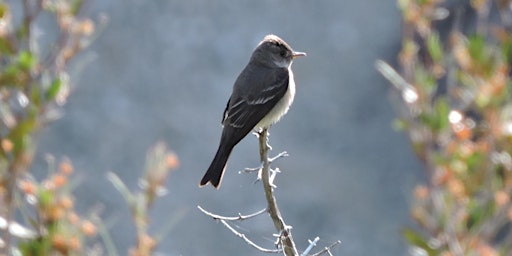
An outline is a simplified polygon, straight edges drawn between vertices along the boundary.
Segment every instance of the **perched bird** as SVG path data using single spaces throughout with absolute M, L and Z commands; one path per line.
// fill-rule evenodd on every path
M 295 58 L 307 55 L 302 52 L 296 52 L 282 39 L 274 35 L 266 35 L 253 52 L 249 62 L 238 77 L 233 87 L 233 91 L 225 109 L 222 121 L 223 129 L 219 147 L 212 162 L 201 181 L 200 186 L 211 183 L 215 188 L 219 188 L 228 159 L 234 147 L 253 129 L 267 128 L 279 120 L 288 110 L 294 98 L 295 92 L 295 85 L 291 65 Z

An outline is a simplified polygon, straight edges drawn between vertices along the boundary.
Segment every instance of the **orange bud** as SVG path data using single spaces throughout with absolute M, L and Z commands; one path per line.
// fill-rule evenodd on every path
M 146 234 L 147 235 L 143 235 L 141 241 L 143 247 L 149 249 L 151 251 L 156 245 L 157 244 L 155 239 L 150 236 Z
M 88 221 L 84 221 L 81 226 L 81 229 L 83 233 L 87 236 L 94 236 L 96 234 L 97 230 L 95 226 L 92 222 Z
M 69 239 L 69 245 L 70 249 L 76 251 L 80 249 L 82 245 L 80 239 L 78 237 L 74 236 Z
M 168 168 L 171 169 L 175 169 L 179 167 L 179 160 L 176 154 L 172 153 L 168 153 L 166 157 L 166 163 Z
M 57 188 L 60 187 L 64 186 L 67 182 L 67 177 L 61 174 L 55 174 L 52 178 L 53 183 Z
M 66 160 L 61 162 L 59 168 L 61 173 L 67 175 L 69 175 L 74 172 L 73 171 L 74 169 L 72 165 L 72 163 Z
M 12 150 L 14 146 L 14 144 L 8 139 L 2 139 L 1 142 L 1 146 L 4 151 L 4 152 L 8 152 L 12 151 Z
M 73 208 L 74 204 L 73 200 L 69 197 L 67 196 L 63 196 L 59 201 L 59 205 L 63 208 L 67 210 L 68 210 Z
M 448 189 L 450 192 L 452 194 L 459 199 L 465 196 L 465 189 L 464 185 L 460 180 L 456 179 L 450 179 L 448 182 Z
M 429 194 L 429 190 L 426 186 L 420 185 L 418 186 L 416 186 L 414 190 L 414 196 L 415 198 L 423 200 L 423 199 L 427 198 L 428 194 Z
M 498 256 L 500 255 L 494 248 L 489 245 L 485 244 L 482 244 L 478 246 L 478 255 L 485 256 Z
M 501 191 L 497 191 L 494 195 L 494 200 L 497 205 L 501 207 L 509 203 L 510 201 L 510 195 L 508 194 L 504 191 L 500 190 Z
M 20 188 L 25 194 L 30 195 L 35 195 L 35 194 L 37 190 L 37 185 L 32 182 L 27 180 L 23 180 L 19 182 L 19 186 Z
M 441 256 L 453 256 L 451 252 L 447 251 L 443 251 L 440 255 Z
M 87 36 L 91 35 L 94 31 L 95 27 L 93 22 L 89 19 L 87 19 L 81 22 L 80 23 L 80 29 L 81 33 Z
M 75 213 L 73 212 L 68 214 L 68 219 L 69 223 L 73 224 L 71 225 L 76 225 L 80 220 L 79 216 Z
M 48 220 L 54 221 L 58 220 L 64 217 L 65 213 L 63 209 L 63 208 L 56 206 L 52 206 L 54 207 L 50 208 L 48 218 L 50 219 Z
M 69 248 L 66 240 L 64 236 L 60 234 L 57 234 L 53 236 L 52 242 L 52 246 L 58 251 L 66 255 L 69 250 Z

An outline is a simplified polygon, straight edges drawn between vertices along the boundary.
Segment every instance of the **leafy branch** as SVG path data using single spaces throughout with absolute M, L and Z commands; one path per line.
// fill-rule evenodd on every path
M 411 214 L 421 227 L 421 231 L 406 228 L 404 236 L 418 255 L 509 255 L 512 251 L 512 234 L 510 227 L 512 220 L 512 205 L 510 199 L 512 192 L 512 117 L 510 67 L 512 43 L 510 1 L 462 1 L 449 5 L 437 0 L 416 1 L 412 0 L 398 0 L 402 12 L 403 28 L 402 48 L 398 58 L 399 66 L 395 68 L 383 61 L 376 61 L 376 68 L 394 87 L 399 94 L 396 106 L 398 117 L 394 124 L 396 128 L 403 130 L 409 137 L 413 150 L 424 165 L 428 176 L 427 184 L 417 186 L 414 191 L 414 199 Z M 471 23 L 471 17 L 463 17 L 464 13 L 474 13 L 476 27 L 465 27 L 465 23 Z M 492 13 L 497 14 L 497 20 L 489 19 Z M 446 33 L 442 30 L 447 27 L 452 29 Z
M 12 10 L 10 5 L 0 0 L 0 204 L 4 206 L 0 208 L 0 218 L 6 223 L 5 230 L 2 234 L 0 242 L 0 254 L 6 255 L 12 253 L 13 236 L 17 236 L 12 231 L 13 217 L 19 209 L 16 201 L 16 195 L 19 184 L 23 184 L 21 177 L 29 174 L 35 149 L 34 137 L 42 127 L 60 116 L 60 107 L 65 104 L 69 91 L 69 80 L 67 72 L 69 61 L 88 45 L 95 31 L 95 23 L 83 15 L 82 11 L 86 1 L 79 0 L 67 1 L 61 0 L 49 1 L 35 0 L 37 1 L 22 0 L 21 10 Z M 41 44 L 37 39 L 35 30 L 37 18 L 44 13 L 55 20 L 56 39 L 51 43 L 49 49 L 41 49 Z M 36 197 L 39 205 L 46 202 L 47 197 Z M 54 222 L 48 222 L 45 229 L 51 229 L 49 225 Z M 22 20 L 18 25 L 14 20 Z M 36 225 L 41 231 L 42 225 Z M 18 14 L 22 17 L 12 17 Z

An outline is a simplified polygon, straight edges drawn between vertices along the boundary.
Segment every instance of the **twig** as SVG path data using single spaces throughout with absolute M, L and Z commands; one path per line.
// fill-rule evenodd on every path
M 242 215 L 240 212 L 237 217 L 231 217 L 223 216 L 212 213 L 205 210 L 200 206 L 197 206 L 199 210 L 200 210 L 205 214 L 211 217 L 216 220 L 236 221 L 236 220 L 240 221 L 255 217 L 264 213 L 267 212 L 267 208 L 261 210 L 257 212 L 247 215 Z
M 15 213 L 16 208 L 14 200 L 14 195 L 16 187 L 16 184 L 18 180 L 18 176 L 22 169 L 26 169 L 23 165 L 19 155 L 16 155 L 8 167 L 7 174 L 6 172 L 7 177 L 5 187 L 6 189 L 5 194 L 5 207 L 7 208 L 5 212 L 5 220 L 9 228 L 13 221 L 13 216 Z M 33 19 L 34 20 L 41 10 L 42 2 L 41 0 L 38 1 L 35 9 L 31 11 L 31 6 L 28 0 L 24 0 L 22 3 L 23 9 L 23 24 L 20 26 L 25 26 L 30 50 L 30 34 L 31 34 L 30 30 Z M 3 244 L 0 248 L 0 254 L 4 254 L 8 255 L 11 253 L 9 251 L 11 246 L 12 240 L 12 234 L 8 228 L 2 237 Z
M 32 10 L 32 7 L 28 0 L 23 0 L 22 5 L 23 3 L 23 11 L 24 15 L 22 28 L 23 27 L 25 27 L 27 35 L 29 45 L 29 49 L 32 50 L 31 31 L 31 26 L 33 22 L 37 17 L 41 11 L 43 2 L 42 0 L 37 0 L 36 5 Z
M 308 239 L 309 245 L 306 249 L 301 255 L 302 256 L 307 256 L 311 250 L 315 247 L 317 243 L 320 239 L 319 237 L 316 237 L 313 241 L 309 240 Z
M 228 224 L 226 220 L 220 219 L 220 222 L 225 226 L 233 233 L 237 236 L 244 240 L 244 241 L 258 250 L 262 252 L 269 253 L 278 253 L 282 252 L 282 249 L 267 249 L 257 245 L 257 244 L 252 241 L 245 236 L 245 234 L 240 233 Z
M 3 235 L 3 244 L 1 248 L 5 249 L 0 252 L 1 254 L 10 255 L 10 249 L 12 241 L 12 234 L 9 227 L 13 224 L 13 217 L 15 210 L 14 193 L 15 195 L 16 184 L 21 167 L 20 165 L 18 168 L 18 159 L 15 160 L 8 168 L 7 176 L 6 189 L 5 203 L 6 207 L 5 220 L 7 224 L 7 228 Z
M 260 166 L 254 168 L 250 168 L 248 167 L 243 170 L 239 171 L 239 174 L 243 173 L 247 173 L 258 172 L 263 168 L 260 164 Z
M 282 249 L 267 249 L 260 246 L 245 236 L 245 234 L 239 232 L 226 222 L 229 221 L 240 221 L 249 219 L 257 216 L 267 212 L 267 208 L 261 210 L 252 214 L 246 215 L 242 215 L 240 212 L 237 217 L 230 217 L 218 215 L 204 210 L 201 206 L 197 206 L 200 211 L 216 220 L 218 220 L 234 234 L 244 240 L 244 241 L 258 250 L 262 252 L 269 253 L 277 253 L 282 252 Z
M 268 155 L 268 152 L 270 148 L 268 144 L 268 131 L 265 127 L 259 134 L 260 159 L 263 164 L 262 172 L 262 181 L 267 201 L 269 214 L 273 222 L 276 229 L 280 234 L 280 243 L 283 247 L 285 255 L 292 256 L 299 255 L 297 250 L 290 231 L 291 227 L 286 225 L 282 217 L 278 207 L 276 201 L 273 191 L 273 184 L 271 184 L 270 173 L 270 163 Z
M 328 255 L 332 256 L 331 249 L 332 249 L 336 246 L 342 243 L 341 242 L 340 240 L 339 240 L 335 242 L 329 246 L 324 248 L 324 249 L 310 256 L 319 256 L 325 253 L 328 253 Z
M 280 153 L 274 157 L 268 159 L 270 160 L 267 160 L 271 163 L 276 160 L 280 158 L 289 156 L 289 154 L 285 151 L 284 151 Z
M 255 213 L 247 215 L 238 214 L 238 216 L 232 217 L 223 216 L 206 211 L 201 206 L 197 206 L 200 211 L 216 220 L 218 220 L 233 233 L 237 236 L 241 238 L 250 245 L 260 251 L 268 253 L 276 253 L 283 252 L 288 256 L 298 256 L 299 254 L 297 250 L 291 234 L 291 226 L 286 225 L 278 208 L 273 189 L 277 187 L 273 183 L 276 174 L 280 172 L 278 168 L 274 170 L 270 168 L 270 163 L 275 160 L 282 157 L 288 156 L 287 152 L 283 152 L 272 158 L 268 158 L 268 152 L 271 148 L 268 144 L 268 129 L 262 129 L 257 135 L 259 142 L 261 166 L 256 168 L 247 168 L 239 173 L 248 173 L 258 171 L 258 180 L 261 178 L 263 185 L 267 202 L 267 208 L 261 210 Z M 244 234 L 239 232 L 229 225 L 228 221 L 239 221 L 248 219 L 259 215 L 268 212 L 272 220 L 277 231 L 278 231 L 276 245 L 278 249 L 272 250 L 263 248 L 250 240 Z M 310 241 L 310 245 L 302 256 L 307 255 L 316 244 L 319 239 L 317 236 L 314 241 Z M 323 253 L 328 252 L 330 255 L 330 249 L 333 245 L 321 251 Z M 340 243 L 339 240 L 336 244 Z

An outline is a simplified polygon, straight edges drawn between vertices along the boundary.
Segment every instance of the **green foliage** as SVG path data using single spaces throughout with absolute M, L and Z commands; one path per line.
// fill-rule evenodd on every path
M 34 1 L 22 0 L 21 12 L 11 13 L 9 4 L 0 0 L 0 81 L 0 223 L 11 223 L 16 215 L 24 216 L 16 231 L 2 232 L 0 239 L 0 255 L 85 255 L 89 253 L 88 238 L 95 236 L 99 232 L 104 241 L 104 246 L 110 255 L 118 255 L 99 217 L 92 213 L 90 217 L 94 222 L 79 215 L 74 208 L 74 199 L 69 181 L 74 169 L 69 160 L 63 159 L 56 168 L 53 157 L 48 157 L 48 176 L 39 182 L 31 175 L 30 171 L 36 145 L 34 135 L 48 122 L 53 121 L 48 113 L 61 107 L 66 100 L 69 85 L 67 77 L 69 61 L 84 48 L 94 31 L 94 23 L 83 16 L 83 0 Z M 130 255 L 150 255 L 160 238 L 149 236 L 147 230 L 149 222 L 148 212 L 157 197 L 165 194 L 164 184 L 170 170 L 177 168 L 178 162 L 177 157 L 169 152 L 164 144 L 160 143 L 148 155 L 146 170 L 143 178 L 144 186 L 140 193 L 132 194 L 120 179 L 112 175 L 111 180 L 114 185 L 123 195 L 130 206 L 137 229 L 137 245 L 130 250 Z M 52 17 L 56 21 L 51 28 L 59 33 L 54 42 L 50 42 L 51 49 L 38 49 L 45 46 L 33 38 L 31 28 L 41 25 L 37 23 L 39 15 L 43 14 L 47 17 Z M 48 54 L 41 57 L 41 51 Z M 14 14 L 21 17 L 10 17 Z M 12 20 L 20 20 L 19 24 Z
M 437 63 L 438 62 L 442 62 L 444 54 L 439 36 L 437 33 L 432 33 L 427 39 L 427 47 L 430 55 L 433 61 Z
M 510 109 L 511 96 L 509 92 L 511 83 L 512 34 L 506 26 L 506 22 L 493 24 L 485 23 L 489 12 L 485 10 L 485 1 L 470 1 L 478 16 L 477 30 L 467 35 L 455 30 L 444 40 L 433 25 L 433 13 L 442 8 L 439 1 L 429 0 L 418 1 L 408 0 L 398 0 L 403 14 L 405 30 L 400 56 L 401 78 L 389 79 L 393 84 L 402 79 L 407 86 L 394 86 L 403 94 L 405 90 L 417 92 L 418 96 L 415 100 L 405 99 L 400 106 L 399 125 L 395 124 L 410 136 L 415 152 L 425 165 L 428 176 L 427 184 L 416 186 L 411 213 L 422 229 L 421 233 L 407 228 L 403 233 L 404 237 L 419 255 L 512 255 L 512 249 L 512 202 L 512 117 Z M 502 10 L 499 17 L 505 21 L 512 19 L 510 12 Z M 418 50 L 417 46 L 426 46 L 425 51 Z M 440 93 L 438 88 L 447 88 Z M 498 4 L 499 9 L 506 6 Z M 419 56 L 424 53 L 428 56 Z
M 51 1 L 47 2 L 22 0 L 20 12 L 11 12 L 9 3 L 0 0 L 0 86 L 0 192 L 0 221 L 11 222 L 14 215 L 21 213 L 26 217 L 20 225 L 24 233 L 11 232 L 2 232 L 0 251 L 0 255 L 11 255 L 17 253 L 23 255 L 75 255 L 83 249 L 84 237 L 95 235 L 95 227 L 91 222 L 81 219 L 73 210 L 73 202 L 66 182 L 72 169 L 69 164 L 63 164 L 57 173 L 51 175 L 39 184 L 30 176 L 30 169 L 35 148 L 34 135 L 43 125 L 51 121 L 46 113 L 60 107 L 60 103 L 66 95 L 60 95 L 62 88 L 69 86 L 60 78 L 66 75 L 68 61 L 81 50 L 85 39 L 91 35 L 93 27 L 91 20 L 76 16 L 81 8 L 81 0 L 72 2 L 73 6 L 69 8 L 70 1 Z M 33 37 L 31 28 L 37 25 L 37 18 L 42 13 L 56 20 L 54 30 L 60 34 L 58 38 L 66 38 L 65 41 L 57 39 L 50 44 L 51 49 L 44 51 L 34 51 L 42 46 Z M 39 56 L 40 52 L 48 52 L 48 56 Z M 58 26 L 65 23 L 69 25 Z
M 428 243 L 424 237 L 422 236 L 416 231 L 409 228 L 406 228 L 401 232 L 408 243 L 424 250 L 427 254 L 428 255 L 438 255 L 438 251 L 430 247 Z
M 140 190 L 135 192 L 131 192 L 118 176 L 113 173 L 108 173 L 108 179 L 123 197 L 125 201 L 128 205 L 134 221 L 137 232 L 137 241 L 136 246 L 130 249 L 130 255 L 152 255 L 154 251 L 158 238 L 165 234 L 160 234 L 152 237 L 148 233 L 148 227 L 150 222 L 149 211 L 152 206 L 156 198 L 165 194 L 166 190 L 163 186 L 171 171 L 177 168 L 179 164 L 177 156 L 173 153 L 169 152 L 164 142 L 159 142 L 147 153 L 145 170 L 141 180 L 142 185 Z
M 46 99 L 49 100 L 54 100 L 57 95 L 61 89 L 62 87 L 62 81 L 60 78 L 56 78 L 52 83 L 48 90 L 46 92 Z

